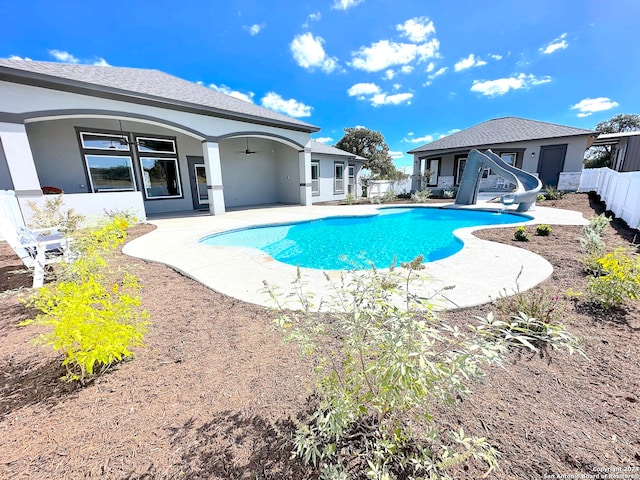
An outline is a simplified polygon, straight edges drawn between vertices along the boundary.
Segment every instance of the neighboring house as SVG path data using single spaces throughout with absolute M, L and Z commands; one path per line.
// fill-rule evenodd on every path
M 577 190 L 585 152 L 597 134 L 593 131 L 515 117 L 506 117 L 490 120 L 411 150 L 407 153 L 414 154 L 413 191 L 423 188 L 456 186 L 459 184 L 469 151 L 473 149 L 483 150 L 490 149 L 509 163 L 521 169 L 538 175 L 544 185 L 556 187 L 562 190 Z M 480 190 L 509 189 L 509 183 L 487 169 L 483 172 L 480 186 Z M 429 172 L 428 178 L 423 174 Z
M 64 190 L 66 205 L 82 213 L 101 213 L 105 210 L 129 209 L 142 215 L 208 208 L 212 214 L 223 214 L 227 208 L 271 204 L 291 204 L 310 205 L 315 199 L 312 193 L 312 151 L 309 134 L 319 131 L 317 127 L 156 70 L 108 67 L 0 59 L 0 189 L 15 190 L 22 207 L 30 200 L 42 200 L 42 187 Z M 324 146 L 316 152 L 321 163 L 333 158 L 343 163 L 342 182 L 348 182 L 349 165 L 358 165 L 348 153 L 324 153 Z M 345 194 L 334 187 L 335 198 L 344 198 Z
M 357 198 L 362 195 L 362 188 L 359 181 L 362 171 L 362 165 L 366 159 L 362 157 L 331 146 L 329 146 L 312 139 L 308 146 L 311 150 L 311 177 L 313 202 L 319 202 L 344 199 L 350 194 Z
M 608 146 L 612 148 L 611 156 L 612 164 L 612 169 L 621 172 L 640 171 L 640 131 L 633 131 L 631 132 L 626 132 L 606 134 L 600 134 L 591 146 L 593 147 L 600 146 Z

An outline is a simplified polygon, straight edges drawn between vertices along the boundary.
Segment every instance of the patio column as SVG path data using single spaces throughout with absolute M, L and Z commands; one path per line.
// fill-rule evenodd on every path
M 6 123 L 0 122 L 0 156 L 4 156 L 9 172 L 11 181 L 17 197 L 38 197 L 42 196 L 41 186 L 36 169 L 35 164 L 24 124 Z
M 220 215 L 225 213 L 225 209 L 222 178 L 221 165 L 219 146 L 218 142 L 211 142 L 203 141 L 203 149 L 205 169 L 210 214 L 215 215 Z
M 422 189 L 421 181 L 422 173 L 422 164 L 424 160 L 414 157 L 413 171 L 412 180 L 412 190 L 418 191 Z
M 300 188 L 300 204 L 304 206 L 310 206 L 312 203 L 312 192 L 311 169 L 311 149 L 307 147 L 303 150 L 299 151 L 299 166 Z

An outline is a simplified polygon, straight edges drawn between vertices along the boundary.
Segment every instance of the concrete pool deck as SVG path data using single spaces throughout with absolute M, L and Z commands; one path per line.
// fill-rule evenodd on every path
M 213 233 L 258 225 L 296 222 L 332 216 L 367 215 L 375 214 L 381 205 L 325 206 L 315 205 L 310 207 L 296 206 L 282 206 L 231 211 L 219 216 L 184 213 L 154 218 L 147 221 L 156 226 L 155 230 L 128 243 L 123 250 L 125 254 L 154 262 L 163 263 L 216 291 L 250 303 L 272 306 L 269 295 L 263 291 L 265 280 L 283 294 L 291 292 L 291 285 L 296 276 L 296 267 L 278 262 L 259 250 L 241 247 L 216 247 L 199 244 L 200 239 Z M 504 228 L 505 224 L 492 227 L 471 227 L 459 229 L 455 233 L 464 243 L 462 250 L 451 257 L 424 264 L 426 268 L 420 272 L 426 281 L 414 284 L 414 292 L 429 298 L 446 287 L 444 297 L 436 295 L 439 308 L 466 307 L 486 303 L 505 293 L 513 293 L 517 283 L 521 292 L 533 287 L 551 275 L 553 268 L 545 259 L 524 249 L 478 239 L 471 234 L 475 230 L 486 228 Z M 579 212 L 538 206 L 534 211 L 526 212 L 533 220 L 507 226 L 514 228 L 521 224 L 582 225 L 588 223 Z M 301 272 L 308 291 L 314 293 L 316 303 L 331 292 L 331 287 L 323 271 L 303 268 Z M 501 210 L 496 204 L 479 203 L 475 208 Z M 342 272 L 329 270 L 328 275 L 331 280 L 339 281 Z M 422 206 L 410 204 L 406 207 Z M 430 204 L 430 208 L 440 204 Z

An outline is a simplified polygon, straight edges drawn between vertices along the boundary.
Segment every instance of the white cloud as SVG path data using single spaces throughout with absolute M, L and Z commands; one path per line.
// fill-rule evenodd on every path
M 503 58 L 502 55 L 496 54 L 490 54 L 489 56 L 493 59 L 498 61 L 502 59 Z
M 380 93 L 371 97 L 371 102 L 373 106 L 388 105 L 396 105 L 407 102 L 406 103 L 410 104 L 410 99 L 414 96 L 413 93 L 401 93 L 389 95 L 385 93 Z
M 436 71 L 428 76 L 428 81 L 423 84 L 423 86 L 430 86 L 435 78 L 443 74 L 447 71 L 448 67 L 442 67 Z
M 220 92 L 238 99 L 253 103 L 253 98 L 255 94 L 252 91 L 247 94 L 234 90 L 229 87 L 225 85 L 221 85 L 219 86 L 215 84 L 209 84 L 209 87 L 214 90 Z
M 260 24 L 254 24 L 249 26 L 247 25 L 243 26 L 244 29 L 248 31 L 251 36 L 254 36 L 258 34 L 262 30 L 266 27 L 264 23 Z
M 357 97 L 358 100 L 369 100 L 373 106 L 388 105 L 390 104 L 397 105 L 405 102 L 410 103 L 410 99 L 413 97 L 413 93 L 398 93 L 390 95 L 381 91 L 380 87 L 373 83 L 359 83 L 354 85 L 347 90 L 348 95 Z M 396 85 L 399 89 L 400 84 L 395 84 L 394 88 Z
M 401 67 L 401 72 L 405 74 L 407 74 L 411 73 L 414 69 L 414 67 L 410 65 L 405 65 Z
M 309 26 L 311 21 L 319 21 L 321 18 L 321 13 L 320 11 L 309 14 L 305 22 L 302 26 L 304 28 L 309 28 Z
M 564 33 L 559 37 L 552 41 L 546 46 L 538 50 L 544 54 L 550 54 L 558 50 L 564 49 L 568 48 L 569 44 L 567 43 L 565 39 L 568 34 Z
M 404 157 L 404 153 L 401 151 L 390 151 L 388 152 L 389 156 L 393 159 L 396 159 Z
M 487 62 L 479 59 L 476 59 L 473 53 L 467 57 L 462 59 L 454 65 L 454 70 L 457 72 L 470 68 L 475 67 L 483 66 L 487 64 Z
M 389 69 L 385 71 L 384 78 L 388 80 L 390 80 L 394 78 L 396 74 L 396 73 L 393 69 Z
M 600 97 L 596 98 L 586 98 L 582 100 L 569 108 L 579 110 L 578 117 L 583 117 L 590 116 L 592 113 L 602 111 L 608 110 L 619 106 L 617 102 L 605 97 Z
M 22 57 L 14 55 L 11 55 L 9 58 L 9 60 L 19 60 L 28 61 L 32 61 L 32 59 L 28 57 Z
M 324 39 L 320 37 L 315 37 L 310 33 L 305 33 L 295 37 L 290 45 L 290 49 L 296 62 L 302 67 L 306 69 L 312 70 L 316 68 L 320 68 L 328 74 L 338 67 L 337 59 L 328 56 L 323 47 Z
M 311 115 L 312 107 L 306 105 L 294 99 L 285 100 L 278 94 L 274 92 L 268 92 L 261 100 L 261 105 L 266 108 L 280 112 L 293 117 L 307 117 Z
M 392 86 L 393 90 L 397 91 L 398 90 L 400 89 L 402 85 L 398 83 L 394 83 Z
M 414 132 L 411 131 L 406 134 L 409 136 L 413 136 L 415 135 Z
M 380 92 L 380 88 L 376 84 L 372 83 L 358 83 L 349 88 L 347 92 L 349 96 L 354 96 L 363 97 L 363 96 L 376 94 Z
M 49 54 L 57 60 L 61 62 L 76 64 L 80 63 L 80 60 L 68 52 L 59 50 L 49 50 Z
M 333 6 L 330 8 L 340 10 L 345 10 L 363 3 L 364 0 L 335 0 Z
M 327 144 L 334 141 L 332 137 L 317 137 L 319 138 L 314 138 L 315 141 L 325 144 Z
M 399 24 L 396 26 L 397 30 L 401 32 L 402 36 L 406 37 L 411 41 L 417 43 L 421 43 L 425 41 L 429 35 L 434 34 L 436 30 L 434 24 L 426 17 L 416 17 L 405 21 L 405 24 Z
M 429 73 L 435 70 L 435 64 L 434 62 L 430 62 L 427 67 L 426 70 L 427 73 Z
M 431 135 L 426 135 L 421 137 L 403 138 L 402 142 L 411 143 L 425 143 L 433 141 L 434 137 Z M 407 135 L 412 136 L 413 134 L 412 132 Z
M 110 65 L 105 59 L 100 57 L 101 58 L 96 59 L 93 63 L 94 66 L 110 66 Z
M 531 74 L 527 75 L 522 73 L 517 76 L 493 80 L 483 81 L 475 80 L 470 90 L 488 96 L 496 96 L 503 95 L 511 90 L 526 89 L 532 86 L 539 85 L 545 83 L 551 82 L 551 76 L 546 76 L 538 78 Z
M 374 72 L 382 70 L 394 65 L 405 65 L 410 63 L 417 58 L 419 62 L 436 56 L 439 45 L 438 39 L 434 39 L 424 44 L 420 45 L 408 43 L 402 43 L 386 40 L 382 40 L 372 44 L 368 47 L 362 47 L 356 52 L 352 53 L 352 61 L 350 65 L 354 68 L 370 72 Z

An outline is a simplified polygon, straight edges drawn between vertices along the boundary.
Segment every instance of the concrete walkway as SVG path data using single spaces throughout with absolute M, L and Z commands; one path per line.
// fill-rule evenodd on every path
M 150 261 L 163 263 L 217 291 L 244 301 L 261 305 L 271 305 L 268 294 L 263 291 L 264 280 L 284 294 L 291 291 L 291 284 L 296 276 L 296 267 L 281 263 L 258 250 L 241 247 L 213 247 L 200 244 L 199 239 L 212 233 L 258 225 L 295 222 L 337 215 L 368 215 L 376 213 L 378 205 L 355 205 L 351 206 L 283 206 L 232 211 L 220 216 L 193 214 L 186 216 L 169 216 L 148 220 L 158 228 L 124 246 L 124 253 Z M 465 243 L 463 249 L 451 257 L 425 264 L 426 269 L 421 271 L 424 282 L 414 285 L 420 295 L 430 297 L 445 287 L 444 296 L 436 295 L 438 308 L 451 308 L 472 306 L 488 302 L 502 294 L 515 292 L 517 278 L 520 291 L 534 287 L 552 274 L 552 267 L 545 259 L 524 249 L 478 239 L 471 234 L 474 230 L 488 227 L 470 227 L 457 230 L 455 234 Z M 522 224 L 582 225 L 588 223 L 579 212 L 543 207 L 527 213 L 534 219 Z M 323 271 L 303 268 L 301 272 L 309 291 L 315 293 L 314 302 L 330 294 L 331 288 Z M 472 207 L 501 209 L 499 205 L 481 203 Z M 332 280 L 339 281 L 341 273 L 333 271 L 328 274 Z

